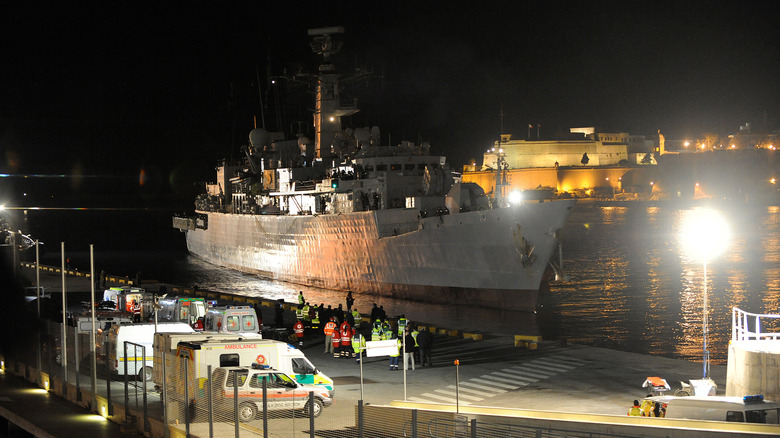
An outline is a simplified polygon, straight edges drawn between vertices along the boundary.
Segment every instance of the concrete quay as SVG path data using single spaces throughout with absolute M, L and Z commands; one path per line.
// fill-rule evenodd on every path
M 574 431 L 589 431 L 609 436 L 745 436 L 780 435 L 780 426 L 755 425 L 748 429 L 729 429 L 733 424 L 647 418 L 625 417 L 634 399 L 640 399 L 648 393 L 641 386 L 647 376 L 659 376 L 666 379 L 673 389 L 679 388 L 679 381 L 701 378 L 701 363 L 645 355 L 574 344 L 565 345 L 542 340 L 532 349 L 526 344 L 517 344 L 514 336 L 483 333 L 477 338 L 438 326 L 434 336 L 433 367 L 416 366 L 414 371 L 389 371 L 388 358 L 365 358 L 362 369 L 352 358 L 336 358 L 324 352 L 324 336 L 319 332 L 307 333 L 302 350 L 320 371 L 334 379 L 336 390 L 334 404 L 323 412 L 330 428 L 345 431 L 354 429 L 356 404 L 363 399 L 367 421 L 389 427 L 387 413 L 399 411 L 398 418 L 403 418 L 413 409 L 430 411 L 428 415 L 463 416 L 491 421 L 521 422 L 529 427 Z M 52 436 L 71 436 L 63 429 L 46 430 L 38 412 L 21 404 L 10 403 L 0 405 L 18 418 L 41 428 Z M 712 365 L 711 376 L 718 384 L 718 395 L 725 393 L 726 366 Z M 58 273 L 48 273 L 40 279 L 48 292 L 57 293 L 62 284 Z M 91 286 L 89 278 L 75 277 L 68 280 L 68 290 L 86 292 Z M 159 399 L 150 402 L 150 412 L 159 412 Z M 121 392 L 111 389 L 120 404 Z M 3 386 L 0 397 L 6 397 L 7 391 Z M 293 319 L 291 307 L 285 316 Z M 87 411 L 74 405 L 76 410 Z

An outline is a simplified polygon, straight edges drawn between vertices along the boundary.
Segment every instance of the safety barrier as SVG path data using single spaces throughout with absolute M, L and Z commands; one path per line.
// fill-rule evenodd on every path
M 756 314 L 747 312 L 735 307 L 732 310 L 732 341 L 765 340 L 780 340 L 780 332 L 762 332 L 762 328 L 768 325 L 768 320 L 775 324 L 780 323 L 780 315 L 776 314 Z M 752 332 L 750 328 L 752 322 Z M 764 321 L 762 325 L 762 318 Z
M 514 335 L 514 347 L 520 347 L 527 348 L 533 350 L 537 348 L 539 343 L 543 340 L 541 336 L 524 335 Z

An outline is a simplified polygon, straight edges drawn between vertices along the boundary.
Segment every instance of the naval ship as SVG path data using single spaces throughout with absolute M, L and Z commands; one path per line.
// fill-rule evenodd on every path
M 345 31 L 342 27 L 309 29 L 312 50 L 323 58 L 317 73 L 312 75 L 315 98 L 313 141 L 303 135 L 288 140 L 283 134 L 256 128 L 249 134 L 249 145 L 242 147 L 242 159 L 235 163 L 221 162 L 216 168 L 216 182 L 205 184 L 205 192 L 197 197 L 194 214 L 173 217 L 173 226 L 185 232 L 188 252 L 212 264 L 300 285 L 435 303 L 450 303 L 519 310 L 535 310 L 540 284 L 553 273 L 560 274 L 560 234 L 575 201 L 509 202 L 500 183 L 491 197 L 475 183 L 461 183 L 449 167 L 444 156 L 430 155 L 430 146 L 406 141 L 392 145 L 381 145 L 379 128 L 342 128 L 342 119 L 359 111 L 357 101 L 344 96 L 343 77 L 333 66 L 333 56 L 342 48 L 337 36 Z

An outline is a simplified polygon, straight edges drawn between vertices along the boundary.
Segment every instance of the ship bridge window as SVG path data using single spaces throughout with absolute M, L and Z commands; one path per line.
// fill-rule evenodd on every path
M 401 170 L 401 165 L 399 164 L 391 164 L 391 168 L 389 168 L 393 171 L 396 171 Z
M 386 171 L 387 169 L 387 165 L 385 164 L 380 164 L 376 166 L 377 171 Z
M 367 165 L 365 168 L 366 171 L 369 172 L 373 171 L 374 169 L 373 165 Z
M 405 170 L 410 171 L 415 169 L 415 164 L 405 164 L 404 169 Z

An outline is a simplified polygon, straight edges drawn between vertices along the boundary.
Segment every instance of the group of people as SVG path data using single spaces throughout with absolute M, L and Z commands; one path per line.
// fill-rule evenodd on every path
M 403 315 L 398 318 L 396 329 L 392 327 L 383 306 L 378 306 L 375 302 L 369 317 L 373 324 L 363 324 L 363 316 L 354 306 L 354 299 L 350 290 L 345 298 L 346 310 L 340 305 L 334 309 L 330 306 L 325 307 L 323 303 L 318 306 L 311 306 L 300 291 L 298 297 L 298 305 L 296 311 L 296 321 L 293 328 L 299 347 L 303 347 L 303 340 L 307 330 L 319 330 L 321 321 L 326 322 L 321 326 L 325 336 L 324 355 L 329 353 L 340 358 L 355 358 L 358 363 L 361 356 L 360 351 L 365 349 L 367 340 L 375 341 L 396 339 L 398 351 L 390 356 L 390 370 L 399 370 L 399 356 L 404 355 L 404 368 L 415 370 L 415 363 L 424 366 L 432 366 L 431 351 L 433 344 L 433 335 L 424 327 L 421 331 Z M 283 323 L 280 304 L 277 309 L 276 320 L 277 326 Z
M 655 417 L 660 418 L 665 416 L 666 408 L 659 403 L 645 398 L 640 405 L 638 400 L 633 400 L 633 406 L 629 410 L 627 415 L 630 416 Z
M 381 320 L 377 317 L 372 325 L 371 336 L 372 341 L 396 339 L 397 350 L 390 354 L 390 362 L 389 369 L 392 371 L 399 369 L 399 358 L 403 353 L 404 361 L 404 370 L 410 369 L 415 371 L 415 364 L 419 364 L 422 366 L 432 366 L 431 355 L 431 351 L 433 343 L 433 337 L 426 327 L 421 330 L 413 323 L 408 320 L 405 315 L 401 315 L 397 321 L 397 329 L 395 333 L 387 319 Z

